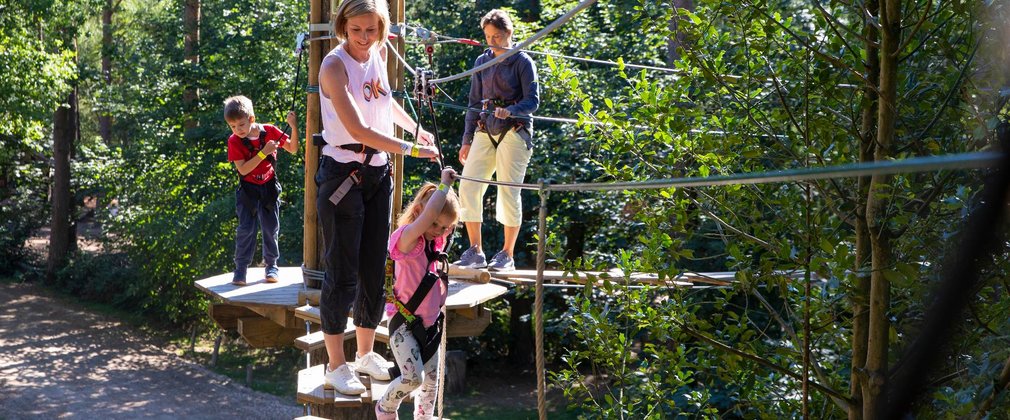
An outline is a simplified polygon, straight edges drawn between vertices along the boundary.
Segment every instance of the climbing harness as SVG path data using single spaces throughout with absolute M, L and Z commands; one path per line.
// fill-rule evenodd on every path
M 392 335 L 403 324 L 420 346 L 422 365 L 428 362 L 431 358 L 438 351 L 444 331 L 444 312 L 441 312 L 433 325 L 429 327 L 425 327 L 422 319 L 415 314 L 422 301 L 427 297 L 432 288 L 439 282 L 448 289 L 448 255 L 443 251 L 435 250 L 435 240 L 426 240 L 424 249 L 427 260 L 426 270 L 434 263 L 436 267 L 435 272 L 427 271 L 425 275 L 407 303 L 401 302 L 394 293 L 395 274 L 388 276 L 386 285 L 387 301 L 391 303 L 396 307 L 397 311 L 389 321 L 388 329 Z M 389 369 L 390 379 L 400 376 L 401 372 L 394 358 L 394 366 Z

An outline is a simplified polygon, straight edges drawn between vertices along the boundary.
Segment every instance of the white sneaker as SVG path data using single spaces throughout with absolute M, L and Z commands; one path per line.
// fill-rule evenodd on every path
M 382 381 L 386 381 L 390 380 L 389 370 L 394 364 L 387 361 L 380 355 L 374 352 L 370 352 L 363 356 L 356 356 L 355 365 L 355 371 L 369 375 L 371 378 Z
M 328 364 L 324 364 L 324 387 L 334 389 L 341 394 L 350 395 L 359 395 L 365 392 L 366 388 L 360 381 L 355 373 L 348 364 L 344 363 L 336 369 L 332 371 L 328 369 Z

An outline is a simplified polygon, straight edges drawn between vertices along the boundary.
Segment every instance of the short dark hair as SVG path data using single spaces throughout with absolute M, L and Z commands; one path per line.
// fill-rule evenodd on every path
M 483 29 L 486 25 L 490 24 L 496 27 L 497 29 L 511 33 L 513 32 L 513 24 L 508 14 L 504 10 L 498 9 L 493 9 L 483 16 L 480 21 L 480 28 Z
M 224 117 L 226 121 L 233 121 L 254 116 L 254 111 L 252 101 L 246 97 L 241 95 L 238 95 L 227 98 L 224 102 Z

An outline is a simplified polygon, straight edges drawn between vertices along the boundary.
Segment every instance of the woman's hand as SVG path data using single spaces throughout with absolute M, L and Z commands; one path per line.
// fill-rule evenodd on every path
M 419 144 L 424 145 L 433 145 L 435 139 L 433 134 L 427 131 L 422 128 L 418 128 L 417 137 L 416 139 Z
M 509 118 L 512 114 L 511 113 L 507 108 L 503 107 L 497 107 L 494 111 L 494 113 L 493 113 L 495 117 L 501 119 L 505 119 Z
M 429 145 L 418 145 L 418 158 L 428 158 L 434 160 L 439 156 L 438 150 L 435 146 Z
M 471 145 L 469 144 L 465 144 L 460 148 L 458 157 L 461 164 L 465 166 L 468 155 Z

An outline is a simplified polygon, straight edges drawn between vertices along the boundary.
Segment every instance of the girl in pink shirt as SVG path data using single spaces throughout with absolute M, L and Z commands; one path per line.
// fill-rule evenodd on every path
M 444 250 L 449 232 L 458 220 L 459 208 L 458 200 L 451 187 L 456 174 L 450 167 L 442 170 L 440 186 L 428 183 L 421 187 L 414 199 L 404 210 L 398 221 L 398 227 L 390 237 L 388 248 L 391 259 L 395 262 L 393 291 L 386 311 L 392 316 L 389 324 L 390 344 L 397 366 L 390 370 L 392 381 L 384 394 L 376 403 L 375 412 L 378 419 L 394 419 L 401 400 L 420 386 L 422 390 L 415 400 L 414 419 L 427 419 L 432 417 L 434 407 L 438 364 L 442 330 L 442 311 L 448 291 L 447 278 L 439 269 L 439 263 L 445 264 L 447 260 Z

